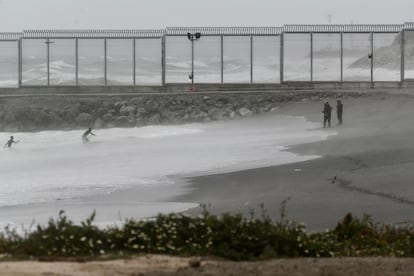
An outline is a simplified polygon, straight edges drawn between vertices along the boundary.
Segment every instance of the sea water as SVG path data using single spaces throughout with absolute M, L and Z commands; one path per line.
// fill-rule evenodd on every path
M 68 85 L 76 85 L 76 64 L 74 48 L 74 40 L 62 40 L 60 47 L 55 41 L 49 62 L 49 81 L 51 85 L 63 86 Z M 23 47 L 22 85 L 47 85 L 48 80 L 47 75 L 48 67 L 45 44 L 41 41 L 27 42 Z M 80 47 L 78 81 L 80 85 L 105 85 L 105 61 L 102 39 L 101 44 L 87 44 Z M 130 41 L 125 41 L 124 44 L 107 48 L 112 50 L 107 53 L 107 84 L 112 85 L 133 85 L 134 78 L 132 62 L 133 58 Z M 136 57 L 135 80 L 137 85 L 162 85 L 162 80 L 161 50 L 155 56 L 153 51 L 159 47 L 160 43 L 148 44 L 146 55 Z M 224 53 L 223 76 L 225 83 L 250 83 L 251 71 L 250 52 L 232 48 L 231 52 Z M 194 74 L 196 83 L 221 83 L 221 61 L 219 51 L 213 45 L 220 45 L 217 41 L 209 47 L 201 49 L 205 56 L 196 57 L 194 61 Z M 254 83 L 279 83 L 280 66 L 277 53 L 272 47 L 265 51 L 254 53 L 253 79 Z M 185 83 L 189 82 L 188 76 L 191 72 L 191 60 L 189 52 L 172 43 L 172 50 L 166 57 L 166 83 Z M 0 42 L 0 87 L 16 87 L 18 83 L 18 68 L 17 44 L 10 42 Z M 314 81 L 340 81 L 340 60 L 339 51 L 334 57 L 328 48 L 315 55 L 313 65 Z M 309 53 L 297 50 L 284 58 L 284 79 L 292 81 L 310 81 L 310 58 Z M 353 63 L 366 56 L 369 50 L 360 50 L 359 54 L 345 55 L 343 59 L 343 76 L 345 81 L 370 81 L 371 69 L 368 63 L 352 67 Z M 396 81 L 400 79 L 400 69 L 397 60 L 389 61 L 391 67 L 384 67 L 374 61 L 373 78 L 377 81 Z M 405 72 L 408 76 L 413 72 L 412 68 L 406 68 Z M 265 48 L 270 42 L 256 42 Z M 183 46 L 189 47 L 188 41 L 184 40 Z M 394 40 L 390 38 L 389 43 Z
M 320 128 L 320 125 L 309 122 L 302 117 L 268 115 L 238 120 L 178 125 L 164 125 L 129 128 L 94 129 L 95 136 L 90 136 L 90 143 L 83 143 L 81 137 L 85 130 L 59 131 L 46 131 L 30 133 L 0 133 L 0 141 L 6 142 L 11 134 L 20 142 L 7 149 L 0 151 L 0 226 L 13 221 L 23 213 L 23 218 L 28 219 L 26 210 L 35 218 L 47 214 L 48 209 L 55 204 L 64 204 L 62 208 L 89 208 L 91 212 L 95 207 L 109 204 L 86 199 L 104 197 L 110 198 L 112 193 L 134 189 L 141 191 L 127 201 L 109 202 L 114 206 L 110 209 L 115 215 L 119 206 L 127 204 L 129 209 L 135 204 L 141 208 L 130 216 L 141 218 L 161 213 L 181 211 L 196 206 L 194 202 L 169 202 L 168 198 L 182 191 L 176 180 L 183 176 L 231 171 L 308 160 L 318 156 L 300 156 L 284 150 L 291 145 L 316 141 L 325 139 L 334 133 Z M 36 215 L 36 208 L 41 211 Z

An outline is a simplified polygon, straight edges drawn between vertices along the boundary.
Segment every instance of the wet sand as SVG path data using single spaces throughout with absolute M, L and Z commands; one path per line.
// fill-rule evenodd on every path
M 309 230 L 319 230 L 333 227 L 349 211 L 355 215 L 370 214 L 376 222 L 397 223 L 412 221 L 412 209 L 414 205 L 414 127 L 412 120 L 414 116 L 414 97 L 406 95 L 377 94 L 357 98 L 348 98 L 344 93 L 342 100 L 344 104 L 344 125 L 339 127 L 334 112 L 331 130 L 337 131 L 337 135 L 319 142 L 294 146 L 287 150 L 302 155 L 318 155 L 323 157 L 308 161 L 278 166 L 252 169 L 234 172 L 186 178 L 183 182 L 172 186 L 167 186 L 154 196 L 149 187 L 121 190 L 110 194 L 38 204 L 15 206 L 0 209 L 0 218 L 13 217 L 19 227 L 21 223 L 28 227 L 33 219 L 35 224 L 47 222 L 50 217 L 57 217 L 59 210 L 65 210 L 70 218 L 77 222 L 88 218 L 94 209 L 97 213 L 96 224 L 104 226 L 128 218 L 139 217 L 144 210 L 153 209 L 153 215 L 170 209 L 173 204 L 178 212 L 199 204 L 209 205 L 208 211 L 218 214 L 226 212 L 242 213 L 249 217 L 253 209 L 256 216 L 260 216 L 262 211 L 259 206 L 263 203 L 267 213 L 275 219 L 280 219 L 280 203 L 287 199 L 286 214 L 289 219 L 305 223 Z M 311 121 L 321 123 L 324 98 L 311 101 L 281 104 L 274 113 L 282 115 L 304 116 Z M 154 203 L 153 207 L 136 200 L 143 197 Z M 202 208 L 194 208 L 184 212 L 192 214 L 198 214 Z M 333 106 L 336 99 L 329 99 Z
M 309 161 L 279 166 L 252 169 L 236 172 L 188 178 L 186 185 L 180 186 L 184 195 L 162 196 L 164 201 L 211 203 L 210 211 L 215 213 L 232 212 L 242 212 L 248 216 L 251 209 L 256 209 L 256 215 L 260 215 L 259 204 L 264 202 L 265 208 L 272 217 L 278 220 L 280 213 L 280 203 L 289 197 L 286 210 L 289 219 L 305 222 L 309 229 L 321 229 L 335 226 L 336 222 L 348 211 L 358 215 L 365 213 L 371 214 L 376 221 L 394 223 L 412 220 L 412 208 L 414 204 L 414 127 L 412 120 L 414 116 L 414 98 L 406 95 L 377 95 L 355 99 L 344 98 L 344 126 L 333 128 L 338 130 L 338 135 L 325 141 L 291 147 L 290 151 L 302 154 L 316 154 L 324 157 Z M 260 262 L 233 262 L 214 259 L 201 259 L 200 267 L 191 266 L 188 258 L 157 256 L 150 255 L 128 259 L 100 262 L 68 262 L 56 260 L 52 262 L 0 262 L 1 275 L 220 275 L 401 275 L 411 275 L 414 268 L 414 261 L 410 258 L 340 258 L 318 259 L 310 258 L 282 259 Z M 308 102 L 283 104 L 276 112 L 280 114 L 304 116 L 315 122 L 320 121 L 322 101 Z M 131 190 L 93 199 L 104 204 L 109 201 L 125 202 L 134 197 L 138 191 Z M 187 212 L 195 214 L 201 211 L 199 207 Z
M 414 117 L 414 97 L 407 95 L 375 94 L 359 98 L 343 98 L 344 108 L 344 125 L 336 126 L 336 116 L 333 112 L 332 129 L 339 131 L 336 136 L 331 136 L 325 141 L 291 147 L 290 151 L 300 154 L 321 155 L 321 158 L 293 164 L 196 177 L 187 179 L 192 191 L 184 196 L 179 196 L 177 200 L 185 202 L 196 202 L 207 205 L 210 212 L 220 214 L 225 212 L 242 213 L 247 216 L 254 210 L 255 216 L 260 216 L 262 211 L 259 205 L 263 203 L 268 214 L 275 219 L 279 219 L 281 211 L 280 203 L 287 199 L 286 214 L 289 219 L 305 223 L 308 229 L 317 230 L 334 227 L 339 220 L 348 212 L 361 216 L 365 214 L 371 215 L 374 221 L 386 223 L 400 223 L 413 221 L 412 209 L 414 205 L 414 127 L 412 121 Z M 304 116 L 314 122 L 321 121 L 323 100 L 284 104 L 275 112 L 285 115 Z M 201 207 L 189 211 L 193 214 L 200 212 Z M 336 99 L 328 99 L 333 106 Z

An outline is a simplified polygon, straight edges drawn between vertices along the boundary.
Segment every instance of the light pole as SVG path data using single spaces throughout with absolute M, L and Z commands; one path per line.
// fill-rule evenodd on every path
M 50 40 L 48 37 L 45 43 L 47 47 L 46 46 L 47 56 L 47 86 L 50 86 L 50 44 L 53 44 L 54 42 L 55 41 L 50 41 Z
M 191 91 L 194 91 L 194 41 L 200 39 L 201 35 L 200 31 L 196 33 L 187 33 L 187 36 L 188 38 L 191 42 L 191 73 L 189 76 L 189 77 L 191 80 L 192 85 L 191 86 Z

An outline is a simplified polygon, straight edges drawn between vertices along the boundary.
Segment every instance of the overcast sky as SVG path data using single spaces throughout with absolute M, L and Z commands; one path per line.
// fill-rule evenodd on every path
M 163 28 L 167 26 L 281 26 L 285 24 L 328 24 L 330 19 L 331 24 L 367 24 L 371 23 L 382 24 L 394 23 L 399 24 L 410 21 L 414 21 L 414 0 L 0 0 L 0 31 L 20 31 L 24 29 L 144 29 Z

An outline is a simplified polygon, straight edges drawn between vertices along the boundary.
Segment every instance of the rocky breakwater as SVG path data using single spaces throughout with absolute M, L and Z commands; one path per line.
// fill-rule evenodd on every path
M 232 119 L 251 116 L 268 112 L 277 109 L 280 104 L 292 101 L 319 101 L 328 98 L 339 97 L 340 93 L 328 92 L 299 92 L 295 93 L 279 92 L 278 93 L 242 94 L 190 94 L 168 95 L 112 96 L 54 96 L 10 97 L 0 98 L 0 132 L 12 132 L 66 129 L 75 129 L 89 127 L 97 128 L 128 127 L 163 124 L 177 124 L 193 122 L 203 122 Z M 347 96 L 361 96 L 360 93 L 347 93 Z

